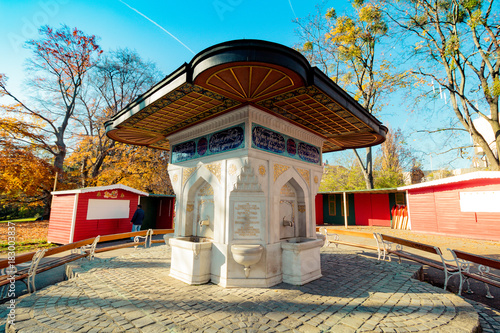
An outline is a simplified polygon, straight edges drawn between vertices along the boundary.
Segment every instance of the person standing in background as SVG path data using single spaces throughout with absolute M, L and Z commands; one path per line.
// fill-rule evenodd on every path
M 140 231 L 145 215 L 144 211 L 142 209 L 142 205 L 139 204 L 131 220 L 132 228 L 132 232 L 139 231 Z M 135 239 L 133 238 L 135 237 L 131 237 L 131 240 Z

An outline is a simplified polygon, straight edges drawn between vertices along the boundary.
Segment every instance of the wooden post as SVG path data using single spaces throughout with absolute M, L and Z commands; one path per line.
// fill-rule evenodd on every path
M 58 171 L 56 171 L 56 173 L 54 183 L 53 191 L 56 191 L 57 181 L 58 175 Z
M 347 230 L 348 226 L 348 220 L 347 203 L 347 196 L 345 190 L 343 193 L 343 198 L 344 216 L 345 227 Z

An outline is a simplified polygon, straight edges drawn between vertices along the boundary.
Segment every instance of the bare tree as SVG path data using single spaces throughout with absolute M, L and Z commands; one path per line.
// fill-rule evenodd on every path
M 404 38 L 415 42 L 412 49 L 414 61 L 420 61 L 419 67 L 414 73 L 433 85 L 439 86 L 435 96 L 440 92 L 448 96 L 455 118 L 459 124 L 457 128 L 440 128 L 436 131 L 451 130 L 456 131 L 461 129 L 467 131 L 484 153 L 490 168 L 494 170 L 500 170 L 499 152 L 500 148 L 499 98 L 500 92 L 500 79 L 499 75 L 500 63 L 500 27 L 499 20 L 500 8 L 498 0 L 473 1 L 459 0 L 411 0 L 395 2 L 383 0 L 386 10 L 394 23 L 408 35 Z M 474 120 L 480 118 L 491 128 L 487 131 L 481 131 Z M 488 140 L 486 132 L 492 133 L 493 139 Z M 465 147 L 455 147 L 461 151 Z
M 76 150 L 71 159 L 74 164 L 78 165 L 78 169 L 81 186 L 87 186 L 89 181 L 94 183 L 101 172 L 106 159 L 111 154 L 121 156 L 126 159 L 124 146 L 117 146 L 115 141 L 108 138 L 105 133 L 104 122 L 117 113 L 154 84 L 160 80 L 162 76 L 154 63 L 145 61 L 134 51 L 127 49 L 118 49 L 103 57 L 89 76 L 86 83 L 86 94 L 81 96 L 79 101 L 85 113 L 82 117 L 81 125 L 84 130 Z

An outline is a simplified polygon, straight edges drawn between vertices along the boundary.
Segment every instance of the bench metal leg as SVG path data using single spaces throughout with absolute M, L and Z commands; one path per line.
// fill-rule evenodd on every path
M 490 269 L 490 267 L 482 265 L 479 265 L 478 267 L 479 275 L 483 277 L 484 277 L 486 273 L 489 273 Z M 484 283 L 486 291 L 486 295 L 485 297 L 489 299 L 493 299 L 494 297 L 491 293 L 489 287 L 490 286 L 486 283 Z
M 453 250 L 448 248 L 447 250 L 452 254 L 453 258 L 452 260 L 445 259 L 440 251 L 435 250 L 440 256 L 443 264 L 445 275 L 445 279 L 444 290 L 446 290 L 449 279 L 453 276 L 458 274 L 460 279 L 459 284 L 458 295 L 461 295 L 463 286 L 464 278 L 467 283 L 467 293 L 473 293 L 470 287 L 470 282 L 468 277 L 462 273 L 469 273 L 470 269 L 470 262 L 458 258 Z M 453 267 L 451 268 L 448 267 L 447 262 L 451 262 L 456 264 L 456 270 L 452 271 Z
M 450 274 L 447 269 L 448 268 L 444 267 L 444 275 L 445 273 L 444 281 L 444 285 L 443 289 L 446 290 L 447 290 L 448 281 L 456 274 Z M 462 274 L 458 274 L 459 276 L 459 284 L 458 295 L 461 295 L 463 286 L 463 278 Z M 470 291 L 470 286 L 469 289 Z M 468 280 L 467 281 L 468 283 Z
M 387 255 L 387 250 L 386 245 L 382 239 L 381 235 L 378 233 L 373 233 L 373 235 L 376 241 L 377 247 L 378 258 L 376 259 L 380 261 L 382 257 L 382 261 L 385 261 L 386 253 Z M 389 260 L 390 262 L 390 258 L 389 256 Z
M 146 248 L 151 247 L 152 243 L 152 240 L 153 230 L 149 228 L 145 236 L 135 236 L 134 239 L 134 243 L 138 243 L 134 247 L 134 249 L 137 250 L 139 244 L 138 244 L 140 240 L 142 238 L 144 238 L 144 248 Z
M 485 297 L 491 299 L 495 298 L 494 297 L 490 292 L 490 290 L 488 284 L 484 283 L 487 293 Z
M 44 250 L 38 250 L 32 258 L 32 263 L 29 270 L 26 284 L 28 289 L 28 293 L 36 292 L 35 277 L 36 277 L 37 269 L 39 263 L 47 250 L 43 249 Z

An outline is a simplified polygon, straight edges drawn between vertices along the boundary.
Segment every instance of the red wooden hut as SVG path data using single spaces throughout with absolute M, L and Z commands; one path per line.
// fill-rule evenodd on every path
M 447 178 L 398 188 L 407 192 L 407 197 L 411 231 L 419 232 L 489 240 L 500 240 L 500 172 L 494 171 L 481 171 Z
M 316 211 L 316 224 L 321 225 L 326 224 L 339 225 L 376 226 L 382 226 L 391 227 L 393 217 L 391 212 L 396 205 L 405 205 L 405 192 L 393 188 L 391 189 L 380 189 L 331 192 L 321 192 L 317 194 L 315 203 Z M 347 210 L 347 216 L 343 213 Z
M 49 222 L 48 235 L 47 240 L 54 243 L 63 244 L 70 243 L 100 235 L 128 232 L 131 230 L 130 221 L 140 201 L 140 196 L 148 196 L 148 193 L 120 184 L 106 186 L 85 188 L 73 190 L 51 192 L 53 196 Z

